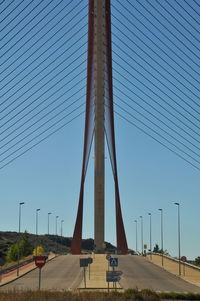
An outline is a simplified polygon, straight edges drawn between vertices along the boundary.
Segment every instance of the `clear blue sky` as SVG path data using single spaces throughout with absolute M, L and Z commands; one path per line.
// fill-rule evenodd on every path
M 84 126 L 84 115 L 80 116 L 32 149 L 4 167 L 2 166 L 83 111 L 84 105 L 65 117 L 70 112 L 85 102 L 85 89 L 87 38 L 87 1 L 57 1 L 16 1 L 12 4 L 10 0 L 2 2 L 0 7 L 1 19 L 1 38 L 0 49 L 1 63 L 0 144 L 1 150 L 0 173 L 1 193 L 0 230 L 5 231 L 18 231 L 18 203 L 22 201 L 26 202 L 22 209 L 22 231 L 27 230 L 31 233 L 35 233 L 35 210 L 39 207 L 39 233 L 47 233 L 47 213 L 52 212 L 50 219 L 50 232 L 55 234 L 55 215 L 59 216 L 59 221 L 64 220 L 64 235 L 71 237 L 75 221 L 80 187 Z M 123 108 L 126 112 L 115 106 L 116 111 L 195 165 L 200 169 L 199 158 L 199 95 L 198 84 L 200 36 L 198 23 L 199 3 L 188 0 L 181 2 L 181 8 L 175 0 L 134 1 L 134 8 L 131 1 L 125 0 L 122 7 L 119 0 L 112 0 L 113 68 L 115 102 Z M 144 225 L 144 243 L 149 244 L 149 219 L 148 212 L 152 212 L 152 242 L 160 244 L 160 213 L 157 208 L 163 208 L 164 220 L 164 247 L 173 256 L 178 256 L 177 227 L 177 207 L 172 203 L 181 202 L 181 254 L 191 258 L 200 256 L 199 230 L 200 226 L 199 216 L 200 208 L 199 195 L 200 171 L 196 169 L 147 135 L 119 116 L 115 115 L 117 159 L 122 210 L 129 248 L 135 248 L 135 228 L 134 219 L 138 219 L 138 245 L 141 249 L 139 216 L 143 215 Z M 115 223 L 114 188 L 108 152 L 106 158 L 106 241 L 116 244 Z M 85 190 L 83 238 L 93 237 L 93 201 L 93 148 L 88 169 Z M 22 148 L 17 149 L 63 117 L 62 121 Z M 141 120 L 175 145 L 175 147 L 143 125 Z M 36 128 L 59 112 L 58 116 L 33 133 Z M 159 126 L 172 135 L 175 139 L 160 130 Z M 141 113 L 154 122 L 153 126 Z M 123 103 L 120 99 L 127 102 L 132 108 Z M 175 108 L 179 113 L 169 106 L 166 102 Z M 133 119 L 130 113 L 139 119 Z M 153 101 L 161 104 L 163 109 Z M 137 105 L 142 105 L 147 111 Z

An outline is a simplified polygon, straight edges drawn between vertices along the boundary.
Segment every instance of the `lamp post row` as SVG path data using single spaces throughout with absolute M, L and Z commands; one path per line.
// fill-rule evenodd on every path
M 19 202 L 19 207 L 18 224 L 18 232 L 17 249 L 18 249 L 17 254 L 17 276 L 19 276 L 20 258 L 20 244 L 21 226 L 21 207 L 26 203 L 24 202 Z M 36 211 L 36 254 L 37 256 L 37 252 L 38 236 L 38 214 L 40 210 L 40 208 L 37 208 Z M 64 220 L 61 220 L 61 236 L 63 236 L 63 224 Z M 53 213 L 49 212 L 48 212 L 48 236 L 49 234 L 49 216 Z M 56 216 L 56 236 L 57 234 L 57 220 L 59 216 Z
M 179 267 L 179 277 L 181 274 L 181 246 L 180 227 L 180 203 L 177 202 L 173 203 L 177 206 L 178 210 L 178 249 Z M 163 239 L 164 241 L 163 234 L 163 209 L 161 208 L 157 209 L 159 210 L 161 214 L 160 217 L 160 226 L 161 244 L 161 251 L 162 249 L 161 257 L 162 267 L 164 264 L 164 252 Z M 149 234 L 150 236 L 149 241 L 150 239 L 150 250 L 149 248 L 150 253 L 150 257 L 152 260 L 152 215 L 153 214 L 149 213 L 148 214 L 150 218 L 150 225 L 149 230 L 150 230 Z M 143 239 L 143 216 L 140 216 L 141 224 L 141 252 L 143 256 L 144 251 L 143 248 L 144 248 Z M 136 252 L 138 251 L 137 242 L 137 220 L 134 220 L 136 227 L 136 232 L 135 236 L 136 242 L 135 241 L 136 248 Z

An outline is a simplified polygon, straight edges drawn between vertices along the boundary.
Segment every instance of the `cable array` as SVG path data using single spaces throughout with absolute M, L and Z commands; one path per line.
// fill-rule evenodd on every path
M 30 0 L 17 2 L 11 0 L 10 5 L 2 3 L 1 18 L 1 43 L 0 48 L 1 66 L 0 93 L 1 91 L 0 113 L 0 170 L 8 165 L 56 133 L 64 127 L 83 115 L 84 111 L 86 84 L 87 10 L 87 5 L 81 1 L 53 1 L 42 1 L 36 2 Z
M 165 6 L 161 0 L 145 1 L 137 0 L 133 2 L 129 0 L 122 1 L 112 2 L 113 69 L 114 93 L 116 112 L 119 116 L 159 143 L 196 169 L 200 171 L 200 115 L 199 62 L 200 37 L 199 33 L 198 20 L 195 16 L 198 9 L 194 4 L 195 14 L 187 13 L 187 1 L 176 4 L 176 0 L 172 3 L 167 0 Z
M 200 6 L 197 1 L 174 1 L 149 0 L 123 1 L 117 0 L 112 2 L 112 42 L 114 95 L 116 112 L 122 119 L 140 130 L 198 170 L 200 169 L 200 72 L 199 67 L 200 33 L 199 26 Z M 1 14 L 0 76 L 0 169 L 14 161 L 83 114 L 83 106 L 85 98 L 86 84 L 87 28 L 87 1 L 53 1 L 13 1 L 1 1 L 0 16 Z

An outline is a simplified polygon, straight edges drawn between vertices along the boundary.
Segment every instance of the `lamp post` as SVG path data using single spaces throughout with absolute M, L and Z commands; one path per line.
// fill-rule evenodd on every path
M 178 209 L 178 244 L 179 260 L 179 277 L 181 274 L 181 256 L 180 252 L 181 254 L 180 247 L 180 203 L 176 202 L 173 204 L 177 205 Z
M 57 230 L 57 221 L 59 217 L 60 216 L 56 216 L 56 230 L 55 228 L 56 232 L 56 253 L 58 250 L 58 243 Z
M 150 259 L 152 259 L 152 217 L 151 213 L 148 213 L 148 214 L 150 218 Z
M 163 252 L 164 252 L 163 247 L 163 209 L 161 208 L 157 209 L 161 212 L 161 242 L 162 256 L 162 267 L 164 265 L 164 261 Z
M 57 221 L 59 217 L 60 216 L 56 216 L 56 229 L 55 233 L 56 231 L 56 237 L 57 235 Z
M 143 216 L 140 216 L 141 222 L 141 244 L 142 256 L 143 254 Z
M 136 231 L 135 236 L 135 238 L 136 242 L 135 240 L 136 244 L 136 252 L 138 252 L 137 241 L 137 220 L 134 220 L 136 226 L 135 231 Z
M 20 234 L 21 228 L 20 230 L 21 224 L 21 206 L 25 204 L 25 202 L 20 202 L 19 205 L 19 223 L 18 238 L 18 252 L 17 256 L 18 260 L 16 261 L 18 261 L 17 268 L 17 276 L 19 276 L 19 266 L 20 252 L 19 247 L 20 249 Z
M 49 218 L 52 213 L 50 211 L 48 214 L 48 236 L 49 234 Z
M 63 224 L 64 220 L 61 220 L 61 238 L 63 235 Z
M 37 257 L 37 253 L 38 241 L 38 212 L 40 211 L 39 207 L 37 210 L 36 208 L 36 255 Z

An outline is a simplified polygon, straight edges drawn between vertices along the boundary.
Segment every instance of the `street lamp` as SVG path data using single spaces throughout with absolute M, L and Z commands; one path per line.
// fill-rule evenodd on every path
M 48 215 L 48 236 L 49 234 L 49 216 L 53 213 L 49 212 Z
M 141 222 L 141 244 L 142 256 L 143 254 L 143 216 L 140 216 Z
M 56 237 L 57 235 L 57 221 L 59 217 L 60 216 L 56 216 Z
M 148 213 L 148 214 L 150 218 L 150 257 L 152 260 L 152 218 L 150 217 L 152 217 L 151 213 Z
M 178 206 L 178 243 L 179 257 L 179 277 L 181 274 L 181 256 L 180 252 L 181 254 L 180 249 L 180 203 L 176 202 L 174 204 Z
M 39 207 L 37 210 L 36 208 L 36 255 L 37 257 L 37 253 L 38 241 L 38 212 L 40 211 Z
M 136 226 L 135 231 L 136 231 L 135 235 L 136 243 L 136 252 L 138 252 L 137 243 L 137 220 L 134 220 Z
M 56 252 L 58 252 L 58 243 L 57 230 L 57 221 L 59 217 L 60 216 L 56 216 Z
M 163 249 L 163 209 L 160 208 L 158 209 L 161 213 L 161 243 L 162 255 L 162 267 L 164 265 L 164 261 L 163 260 L 164 260 L 163 255 L 164 250 Z
M 20 245 L 19 247 L 20 243 L 20 234 L 21 220 L 21 206 L 25 204 L 25 202 L 20 202 L 19 205 L 19 223 L 18 238 L 18 252 L 17 256 L 18 260 L 17 269 L 17 276 L 19 276 L 19 265 L 20 253 L 20 249 L 19 251 Z
M 63 224 L 64 220 L 61 220 L 61 238 L 63 235 Z

